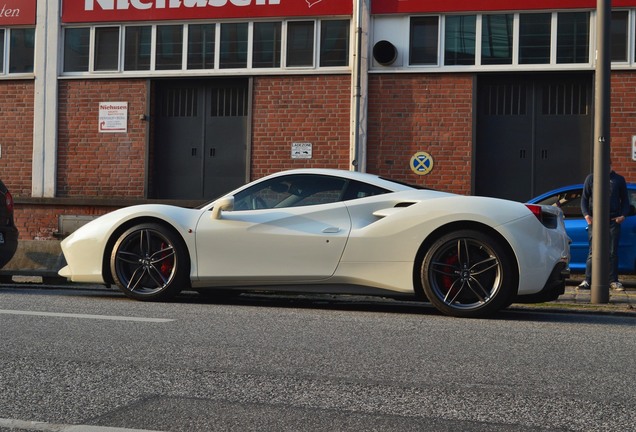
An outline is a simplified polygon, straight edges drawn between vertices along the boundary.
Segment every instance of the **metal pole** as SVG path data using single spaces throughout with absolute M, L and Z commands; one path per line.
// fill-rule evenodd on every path
M 609 194 L 610 126 L 611 63 L 610 48 L 611 0 L 597 0 L 596 72 L 595 77 L 594 164 L 593 168 L 594 178 L 593 187 L 592 257 L 591 303 L 609 303 Z

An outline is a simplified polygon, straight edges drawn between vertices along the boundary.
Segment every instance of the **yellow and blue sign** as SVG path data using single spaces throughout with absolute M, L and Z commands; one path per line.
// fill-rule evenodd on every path
M 434 161 L 432 157 L 429 153 L 421 151 L 414 154 L 410 161 L 410 165 L 411 169 L 415 174 L 420 175 L 425 175 L 431 172 L 434 165 Z

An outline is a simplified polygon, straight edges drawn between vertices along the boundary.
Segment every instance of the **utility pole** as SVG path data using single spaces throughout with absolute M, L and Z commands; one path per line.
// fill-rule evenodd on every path
M 609 206 L 610 124 L 611 69 L 610 44 L 611 9 L 611 0 L 597 0 L 596 32 L 595 105 L 594 136 L 593 188 L 592 256 L 591 303 L 609 303 Z

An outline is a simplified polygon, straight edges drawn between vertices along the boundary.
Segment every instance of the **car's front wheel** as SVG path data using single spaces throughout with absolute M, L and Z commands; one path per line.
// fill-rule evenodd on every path
M 446 234 L 434 242 L 427 251 L 422 261 L 420 275 L 425 295 L 436 308 L 447 315 L 462 317 L 479 317 L 491 315 L 508 304 L 517 283 L 517 277 L 513 261 L 506 249 L 491 235 L 475 230 L 462 230 Z
M 150 223 L 135 226 L 122 233 L 117 240 L 112 251 L 110 261 L 111 273 L 116 283 L 126 296 L 139 300 L 166 300 L 172 298 L 187 286 L 189 269 L 186 247 L 181 238 L 176 234 L 159 224 Z

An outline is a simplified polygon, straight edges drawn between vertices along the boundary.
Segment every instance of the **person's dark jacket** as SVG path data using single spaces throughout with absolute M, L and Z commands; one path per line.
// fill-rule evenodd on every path
M 612 170 L 610 173 L 610 199 L 609 197 L 610 220 L 620 216 L 628 216 L 630 210 L 630 206 L 626 182 L 625 178 Z M 581 200 L 581 208 L 583 216 L 592 215 L 593 205 L 592 198 L 593 174 L 589 174 L 585 180 Z

